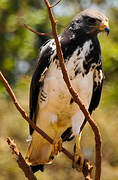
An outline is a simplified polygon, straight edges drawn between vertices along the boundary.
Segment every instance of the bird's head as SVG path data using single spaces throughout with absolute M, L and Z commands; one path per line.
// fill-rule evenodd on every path
M 80 30 L 86 33 L 87 34 L 97 35 L 100 32 L 106 32 L 108 35 L 110 30 L 109 25 L 109 21 L 107 17 L 105 15 L 98 11 L 90 9 L 86 9 L 88 10 L 85 10 L 80 13 L 75 17 L 73 19 L 70 25 L 70 28 L 68 29 L 72 30 L 72 31 L 77 33 L 78 31 L 79 30 Z

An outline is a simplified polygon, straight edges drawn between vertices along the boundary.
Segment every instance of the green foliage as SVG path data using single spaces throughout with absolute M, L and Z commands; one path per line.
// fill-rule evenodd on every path
M 111 31 L 108 37 L 102 34 L 102 36 L 100 36 L 100 38 L 102 49 L 103 63 L 105 75 L 106 73 L 109 77 L 110 76 L 112 72 L 113 75 L 116 71 L 117 73 L 118 67 L 118 38 L 117 33 L 118 35 L 118 29 L 116 24 L 118 23 L 118 22 L 113 19 L 113 14 L 111 17 L 110 23 L 110 27 Z
M 3 71 L 6 75 L 9 81 L 13 83 L 17 77 L 17 76 L 15 76 L 16 71 L 18 76 L 19 72 L 19 70 L 17 64 L 18 61 L 24 60 L 31 64 L 31 61 L 36 58 L 38 51 L 38 49 L 41 45 L 47 38 L 38 37 L 34 34 L 25 29 L 23 25 L 25 23 L 40 31 L 43 31 L 43 29 L 49 31 L 49 23 L 47 23 L 47 16 L 48 18 L 47 11 L 46 12 L 44 8 L 42 10 L 42 6 L 40 2 L 39 5 L 39 9 L 30 5 L 30 2 L 20 1 L 18 0 L 11 2 L 7 0 L 2 0 L 0 3 L 0 25 L 1 23 L 0 30 L 0 45 L 1 43 L 0 50 L 0 66 Z

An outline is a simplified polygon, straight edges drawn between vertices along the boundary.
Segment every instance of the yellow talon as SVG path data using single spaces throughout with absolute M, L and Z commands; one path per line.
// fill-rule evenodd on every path
M 53 123 L 53 126 L 57 134 L 58 130 L 58 126 L 57 123 Z
M 54 124 L 53 122 L 53 127 L 55 130 L 55 134 L 56 134 L 54 139 L 53 142 L 52 147 L 52 151 L 51 155 L 52 157 L 58 154 L 58 151 L 59 153 L 62 149 L 62 140 L 60 136 L 61 133 L 60 132 L 58 128 L 58 126 L 56 122 Z
M 82 171 L 84 160 L 84 158 L 80 150 L 80 136 L 78 135 L 79 136 L 75 136 L 75 147 L 74 158 L 73 162 L 72 167 L 77 169 L 78 171 Z

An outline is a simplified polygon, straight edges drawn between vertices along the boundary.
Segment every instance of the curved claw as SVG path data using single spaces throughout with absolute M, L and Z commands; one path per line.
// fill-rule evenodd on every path
M 74 159 L 72 165 L 72 167 L 78 170 L 78 171 L 82 171 L 83 166 L 84 162 L 84 158 L 80 150 L 80 142 L 81 134 L 76 136 L 75 135 L 75 140 L 74 155 Z
M 74 161 L 73 159 L 72 167 L 78 170 L 78 171 L 82 171 L 84 162 L 84 158 L 81 152 L 76 153 L 78 152 L 74 153 Z

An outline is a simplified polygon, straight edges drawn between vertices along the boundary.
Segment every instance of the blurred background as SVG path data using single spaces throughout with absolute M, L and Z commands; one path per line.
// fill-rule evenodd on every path
M 12 87 L 20 103 L 28 114 L 29 93 L 30 81 L 35 65 L 40 46 L 51 37 L 43 36 L 39 36 L 31 32 L 24 28 L 25 23 L 37 31 L 42 32 L 50 32 L 51 30 L 50 24 L 46 7 L 43 0 L 16 0 L 12 1 L 8 0 L 0 0 L 0 68 Z M 102 176 L 101 180 L 118 180 L 118 0 L 62 0 L 58 6 L 53 9 L 55 15 L 58 20 L 58 32 L 61 33 L 71 20 L 73 16 L 77 14 L 78 12 L 87 8 L 91 8 L 99 10 L 108 16 L 110 20 L 111 33 L 108 37 L 104 34 L 100 34 L 99 37 L 101 43 L 104 69 L 104 76 L 105 78 L 101 102 L 99 107 L 93 115 L 94 120 L 97 122 L 102 136 L 102 152 L 103 156 L 102 167 Z M 14 139 L 19 149 L 24 157 L 27 147 L 26 141 L 28 134 L 28 125 L 15 108 L 10 98 L 0 82 L 0 180 L 17 180 L 26 179 L 22 171 L 18 167 L 6 142 L 6 138 L 9 136 Z M 80 180 L 84 179 L 83 176 L 71 168 L 71 161 L 61 154 L 54 160 L 52 165 L 46 166 L 44 173 L 38 172 L 36 174 L 38 180 L 68 180 L 72 179 L 76 180 Z M 95 150 L 94 147 L 94 136 L 88 124 L 87 124 L 83 132 L 81 145 L 84 156 L 94 163 Z M 69 142 L 64 144 L 72 153 L 73 149 L 72 146 L 73 142 Z M 52 0 L 52 5 L 56 0 Z

